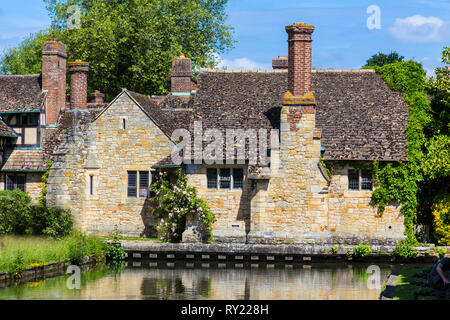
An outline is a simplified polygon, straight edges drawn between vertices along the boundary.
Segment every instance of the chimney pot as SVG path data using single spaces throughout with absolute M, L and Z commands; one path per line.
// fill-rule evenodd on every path
M 69 70 L 71 74 L 70 89 L 70 105 L 71 109 L 87 109 L 87 83 L 89 67 L 89 63 L 78 60 L 69 63 Z
M 278 56 L 278 58 L 273 60 L 272 61 L 272 66 L 274 70 L 288 70 L 288 57 L 284 56 Z
M 95 90 L 94 93 L 91 94 L 91 102 L 97 104 L 103 104 L 104 102 L 104 94 L 97 90 Z

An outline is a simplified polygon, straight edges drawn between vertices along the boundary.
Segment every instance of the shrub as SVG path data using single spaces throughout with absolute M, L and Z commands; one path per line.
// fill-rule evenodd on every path
M 34 235 L 43 235 L 55 237 L 61 237 L 69 235 L 73 227 L 73 220 L 70 211 L 56 208 L 49 208 L 42 206 L 33 206 L 31 197 L 20 190 L 14 191 L 0 191 L 0 234 Z
M 401 259 L 412 259 L 417 257 L 418 253 L 415 249 L 410 246 L 406 241 L 402 241 L 397 244 L 397 245 L 393 254 L 397 257 Z
M 450 246 L 450 194 L 442 194 L 437 196 L 432 207 L 433 218 L 434 236 L 436 243 L 443 246 Z
M 121 235 L 119 230 L 116 225 L 115 227 L 112 233 L 111 232 L 112 243 L 107 244 L 106 254 L 106 258 L 110 260 L 119 261 L 121 261 L 125 259 L 125 252 L 121 245 L 121 243 L 119 242 Z
M 73 226 L 73 219 L 70 211 L 65 210 L 57 208 L 50 208 L 39 206 L 34 206 L 32 211 L 33 223 L 33 233 L 39 235 L 44 235 L 54 237 L 63 237 L 68 235 L 71 233 Z
M 24 272 L 26 267 L 25 262 L 24 255 L 23 251 L 19 250 L 18 250 L 15 256 L 13 262 L 12 260 L 11 270 L 13 274 L 14 278 L 20 278 L 22 277 L 22 273 Z
M 370 254 L 372 251 L 369 245 L 360 244 L 354 249 L 353 256 L 355 258 L 362 258 Z
M 78 232 L 74 232 L 71 236 L 67 244 L 68 248 L 68 252 L 69 258 L 72 264 L 79 265 L 83 264 L 83 259 L 89 255 L 89 246 L 88 241 L 86 236 Z
M 31 197 L 20 190 L 14 191 L 0 191 L 0 234 L 9 234 L 13 233 L 18 234 L 32 234 L 33 231 L 32 226 L 32 214 Z

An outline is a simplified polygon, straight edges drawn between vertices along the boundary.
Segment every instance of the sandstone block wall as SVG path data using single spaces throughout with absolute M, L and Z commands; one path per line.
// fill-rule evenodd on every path
M 383 216 L 378 215 L 377 210 L 370 205 L 371 191 L 348 191 L 347 166 L 336 167 L 330 184 L 319 169 L 321 143 L 315 127 L 315 116 L 313 108 L 296 109 L 292 106 L 284 106 L 281 111 L 280 150 L 272 150 L 271 179 L 249 180 L 247 165 L 223 166 L 190 165 L 186 168 L 189 184 L 196 187 L 200 196 L 206 201 L 215 213 L 217 221 L 213 226 L 213 237 L 216 242 L 261 243 L 346 243 L 351 244 L 396 242 L 404 237 L 403 217 L 398 206 L 389 206 Z M 94 122 L 88 110 L 71 110 L 66 113 L 70 127 L 63 137 L 63 141 L 57 151 L 49 179 L 48 204 L 70 209 L 74 213 L 76 225 L 85 232 L 105 236 L 117 225 L 123 234 L 129 236 L 141 236 L 152 227 L 155 222 L 150 215 L 150 205 L 147 199 L 127 197 L 127 171 L 151 171 L 153 165 L 170 155 L 173 145 L 169 138 L 154 124 L 130 98 L 124 93 Z M 207 167 L 231 167 L 244 169 L 244 188 L 236 190 L 207 189 Z M 188 221 L 188 229 L 182 237 L 195 241 L 195 226 L 199 221 Z M 91 175 L 94 183 L 94 194 L 90 194 Z M 124 118 L 128 126 L 123 128 Z
M 384 213 L 380 215 L 377 208 L 370 205 L 372 191 L 359 191 L 349 190 L 348 185 L 348 169 L 351 169 L 349 165 L 343 166 L 334 166 L 333 175 L 331 182 L 328 201 L 329 213 L 329 230 L 333 238 L 349 243 L 369 242 L 388 243 L 394 243 L 405 238 L 404 233 L 405 229 L 404 224 L 404 218 L 400 211 L 400 204 L 387 206 Z
M 250 227 L 250 203 L 249 203 L 251 191 L 250 185 L 247 178 L 247 165 L 238 165 L 232 166 L 228 165 L 218 166 L 205 166 L 189 165 L 186 170 L 189 184 L 196 187 L 200 196 L 211 208 L 216 215 L 217 221 L 213 226 L 213 237 L 216 242 L 225 242 L 236 241 L 244 244 L 246 240 L 246 235 L 249 231 Z M 227 190 L 219 189 L 207 189 L 207 168 L 242 168 L 244 172 L 244 189 L 231 189 Z
M 103 236 L 108 236 L 116 224 L 124 235 L 138 237 L 143 235 L 146 225 L 150 230 L 154 220 L 150 217 L 150 204 L 146 198 L 131 198 L 127 197 L 128 179 L 128 171 L 152 171 L 152 166 L 162 159 L 171 154 L 173 143 L 124 92 L 109 108 L 94 121 L 86 120 L 84 125 L 82 117 L 86 118 L 88 111 L 78 112 L 80 116 L 74 123 L 79 129 L 65 137 L 65 143 L 59 148 L 55 163 L 49 178 L 49 202 L 60 207 L 70 208 L 76 217 L 76 225 L 85 232 Z M 94 188 L 93 196 L 90 194 L 90 176 L 93 176 Z M 127 121 L 126 129 L 123 129 L 123 118 Z
M 313 242 L 318 239 L 324 239 L 324 232 L 326 231 L 328 210 L 327 205 L 327 193 L 328 185 L 318 167 L 318 160 L 320 156 L 320 140 L 314 139 L 315 123 L 314 109 L 308 108 L 298 114 L 291 109 L 303 107 L 283 107 L 281 113 L 280 142 L 280 151 L 273 155 L 279 159 L 272 159 L 273 164 L 271 181 L 259 182 L 258 190 L 256 195 L 259 199 L 252 208 L 252 226 L 249 236 L 249 243 L 296 243 Z

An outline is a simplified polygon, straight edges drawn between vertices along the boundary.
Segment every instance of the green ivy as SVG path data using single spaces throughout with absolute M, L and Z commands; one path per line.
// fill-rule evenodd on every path
M 156 227 L 159 237 L 162 241 L 173 242 L 181 242 L 183 233 L 186 227 L 186 219 L 188 215 L 193 215 L 199 217 L 201 221 L 200 229 L 204 236 L 204 241 L 208 243 L 212 242 L 212 225 L 216 220 L 214 214 L 207 204 L 198 196 L 196 188 L 188 185 L 186 175 L 179 170 L 174 178 L 174 184 L 167 173 L 159 173 L 157 180 L 151 187 L 151 196 L 150 200 L 155 206 L 152 214 L 161 220 Z
M 394 90 L 401 92 L 409 106 L 409 122 L 406 130 L 408 153 L 408 162 L 374 162 L 374 172 L 376 188 L 372 195 L 372 203 L 378 206 L 381 215 L 384 211 L 386 206 L 391 203 L 401 203 L 401 210 L 404 215 L 405 233 L 407 237 L 405 243 L 409 245 L 416 245 L 417 241 L 414 234 L 414 225 L 417 219 L 418 195 L 419 188 L 418 183 L 423 180 L 423 173 L 421 169 L 424 159 L 423 149 L 427 142 L 425 130 L 432 120 L 430 114 L 430 103 L 426 90 L 426 74 L 421 65 L 422 64 L 412 61 L 390 64 L 380 67 L 375 67 L 376 72 L 380 73 L 388 86 Z
M 330 162 L 326 162 L 321 156 L 320 161 L 328 176 L 331 180 L 332 176 L 334 167 L 334 163 Z
M 47 169 L 47 170 L 43 176 L 42 177 L 42 181 L 44 184 L 42 188 L 40 193 L 40 197 L 38 198 L 38 202 L 42 207 L 46 207 L 47 205 L 46 197 L 47 195 L 47 187 L 48 179 L 52 165 L 51 161 L 46 163 Z

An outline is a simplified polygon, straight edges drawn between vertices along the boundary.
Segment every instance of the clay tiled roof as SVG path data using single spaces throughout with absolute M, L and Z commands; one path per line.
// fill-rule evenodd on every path
M 9 149 L 5 152 L 4 159 L 4 164 L 1 171 L 46 171 L 47 169 L 45 165 L 46 161 L 45 160 L 44 154 L 41 149 L 33 150 Z
M 187 100 L 182 100 L 176 97 L 167 97 L 163 106 L 155 104 L 151 97 L 126 90 L 127 92 L 141 107 L 154 122 L 155 122 L 170 138 L 174 130 L 184 128 L 188 129 L 192 118 L 192 113 L 188 107 L 189 101 Z M 176 107 L 183 108 L 182 111 Z
M 315 95 L 317 104 L 316 113 L 316 126 L 322 130 L 322 146 L 325 150 L 323 156 L 327 160 L 365 160 L 398 161 L 407 160 L 407 142 L 405 130 L 409 120 L 409 107 L 401 94 L 390 89 L 380 75 L 370 70 L 331 70 L 312 72 L 312 90 Z M 192 120 L 202 120 L 203 129 L 216 128 L 223 130 L 227 128 L 246 129 L 272 128 L 279 129 L 280 114 L 282 98 L 287 89 L 287 71 L 265 72 L 206 71 L 199 74 L 197 93 L 183 106 L 193 108 L 193 119 L 184 119 L 184 123 L 176 123 L 180 126 L 192 128 Z M 158 105 L 164 110 L 173 107 L 167 99 Z M 184 108 L 178 105 L 177 110 Z M 185 123 L 191 121 L 190 125 Z
M 41 75 L 0 75 L 0 112 L 12 112 L 35 111 L 39 111 L 42 109 L 46 94 L 42 92 Z
M 17 134 L 9 127 L 2 121 L 0 119 L 0 136 L 7 137 L 17 137 Z

